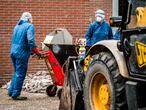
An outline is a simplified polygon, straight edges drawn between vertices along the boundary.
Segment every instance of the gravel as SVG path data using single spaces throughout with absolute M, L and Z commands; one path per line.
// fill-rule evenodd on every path
M 24 91 L 32 93 L 45 93 L 46 91 L 46 87 L 47 89 L 48 85 L 52 85 L 53 83 L 50 75 L 48 71 L 38 71 L 34 74 L 27 74 L 27 76 L 25 78 L 23 86 L 23 91 Z M 1 87 L 4 89 L 8 89 L 8 88 L 10 84 L 10 80 L 9 82 Z
M 10 98 L 7 94 L 7 90 L 5 89 L 0 89 L 0 110 L 58 110 L 59 105 L 59 101 L 58 97 L 54 96 L 56 97 L 49 97 L 45 94 L 37 93 L 30 93 L 22 91 L 22 96 L 27 96 L 28 98 L 28 100 L 22 101 L 15 101 Z

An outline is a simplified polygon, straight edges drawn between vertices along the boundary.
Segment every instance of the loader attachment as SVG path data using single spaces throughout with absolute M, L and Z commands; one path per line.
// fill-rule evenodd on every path
M 84 110 L 84 105 L 83 98 L 82 94 L 83 96 L 83 88 L 82 84 L 83 86 L 84 75 L 82 67 L 79 64 L 79 62 L 78 57 L 74 56 L 70 57 L 69 57 L 66 65 L 65 78 L 65 80 L 62 94 L 61 99 L 59 110 Z

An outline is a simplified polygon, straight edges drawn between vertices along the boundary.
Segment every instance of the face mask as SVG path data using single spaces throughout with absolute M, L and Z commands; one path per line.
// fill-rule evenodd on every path
M 100 22 L 102 21 L 102 18 L 97 16 L 96 19 L 99 23 Z

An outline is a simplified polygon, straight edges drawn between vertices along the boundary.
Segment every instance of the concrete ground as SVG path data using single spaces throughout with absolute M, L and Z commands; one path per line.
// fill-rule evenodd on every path
M 28 100 L 22 101 L 16 101 L 12 100 L 9 96 L 8 98 L 7 92 L 8 91 L 4 89 L 0 89 L 0 110 L 58 110 L 59 105 L 59 101 L 58 97 L 49 97 L 45 94 L 33 93 L 22 92 L 22 96 L 27 96 L 28 98 Z

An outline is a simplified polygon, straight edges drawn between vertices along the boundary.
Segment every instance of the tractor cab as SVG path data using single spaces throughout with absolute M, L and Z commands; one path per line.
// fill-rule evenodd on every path
M 127 65 L 128 71 L 130 77 L 135 79 L 146 80 L 146 41 L 146 2 L 143 0 L 122 0 L 120 1 L 121 7 L 119 13 L 120 16 L 116 17 L 112 17 L 110 18 L 110 22 L 111 26 L 121 27 L 120 28 L 120 40 L 118 43 L 118 49 L 124 53 L 125 60 Z

